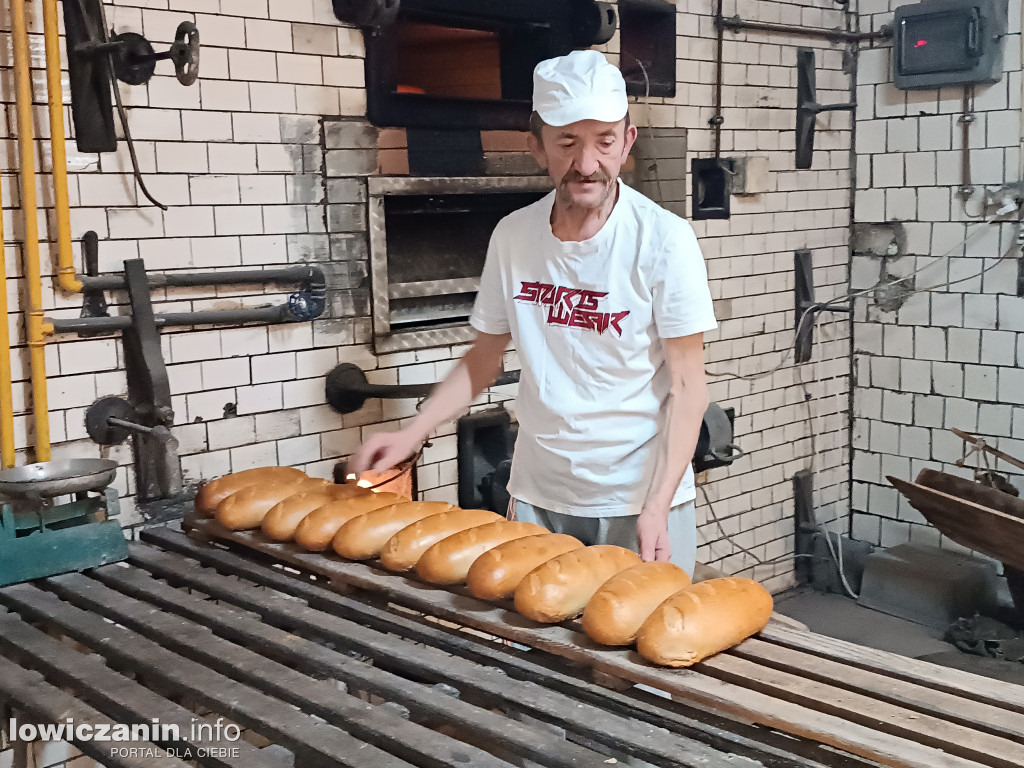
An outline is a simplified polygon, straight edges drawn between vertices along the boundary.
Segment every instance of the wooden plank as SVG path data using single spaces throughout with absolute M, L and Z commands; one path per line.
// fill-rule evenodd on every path
M 539 759 L 546 759 L 559 768 L 599 765 L 604 757 L 591 751 L 565 743 L 550 732 L 532 729 L 416 683 L 387 673 L 294 634 L 274 628 L 243 613 L 156 583 L 147 575 L 133 571 L 149 582 L 148 596 L 162 595 L 161 608 L 190 605 L 193 613 L 188 619 L 169 613 L 154 611 L 151 605 L 77 573 L 53 577 L 46 582 L 60 596 L 114 620 L 176 652 L 262 690 L 333 723 L 339 723 L 350 734 L 426 766 L 462 765 L 467 760 L 482 768 L 504 768 L 505 764 L 487 753 L 372 706 L 340 691 L 333 685 L 297 671 L 292 666 L 343 681 L 407 707 L 426 708 L 435 719 L 484 732 L 478 723 L 484 721 L 491 726 L 485 733 L 507 747 Z M 134 580 L 119 567 L 103 571 L 111 583 L 127 586 Z M 313 665 L 313 660 L 328 658 L 332 663 Z M 422 653 L 425 648 L 408 646 L 413 653 Z M 264 598 L 273 601 L 273 593 L 263 592 Z M 559 754 L 552 760 L 549 753 L 557 748 Z M 232 642 L 214 633 L 229 634 Z
M 156 719 L 164 725 L 176 725 L 181 740 L 169 743 L 159 740 L 154 741 L 160 746 L 165 747 L 184 757 L 186 753 L 182 746 L 190 749 L 190 759 L 197 759 L 201 765 L 216 768 L 274 768 L 277 763 L 244 741 L 226 743 L 195 737 L 193 724 L 197 719 L 193 713 L 110 669 L 97 656 L 78 652 L 11 614 L 0 614 L 0 647 L 6 657 L 43 673 L 47 679 L 65 689 L 73 688 L 77 698 L 86 700 L 120 723 L 150 723 Z
M 981 552 L 1018 569 L 1024 570 L 1024 548 L 1019 545 L 1024 539 L 1024 520 L 967 500 L 921 485 L 890 476 L 886 477 L 930 523 L 951 539 L 970 549 Z
M 57 627 L 69 637 L 88 646 L 117 665 L 131 670 L 181 693 L 295 752 L 297 765 L 305 759 L 353 768 L 411 768 L 410 764 L 352 737 L 341 729 L 313 719 L 249 686 L 243 685 L 216 671 L 171 652 L 127 629 L 110 623 L 99 616 L 81 610 L 30 584 L 20 584 L 0 589 L 0 602 L 30 621 Z
M 853 691 L 867 692 L 879 700 L 976 730 L 1024 742 L 1024 716 L 1004 709 L 964 699 L 955 695 L 914 684 L 887 675 L 859 669 L 827 659 L 766 642 L 754 637 L 732 649 L 731 654 L 776 669 L 798 674 L 809 679 L 841 687 Z
M 49 684 L 40 673 L 24 669 L 0 655 L 0 698 L 17 711 L 30 718 L 31 724 L 63 724 L 69 718 L 73 719 L 76 732 L 79 726 L 104 727 L 108 729 L 118 724 L 70 695 Z M 98 740 L 78 738 L 77 733 L 66 739 L 86 755 L 111 768 L 189 768 L 186 762 L 168 755 L 162 748 L 151 742 Z M 143 751 L 143 756 L 122 756 L 121 750 L 127 747 Z M 83 730 L 83 736 L 92 734 Z
M 243 544 L 339 582 L 385 595 L 389 600 L 520 643 L 540 648 L 636 683 L 642 683 L 691 700 L 700 706 L 818 741 L 894 768 L 932 768 L 981 765 L 926 746 L 756 691 L 707 676 L 696 669 L 674 670 L 653 666 L 634 653 L 598 646 L 581 634 L 560 626 L 540 626 L 518 614 L 454 592 L 430 586 L 359 563 L 345 562 L 337 558 L 301 551 L 294 545 L 269 543 L 253 532 L 229 532 L 213 520 L 193 520 L 192 526 L 208 535 Z
M 314 608 L 357 621 L 366 626 L 438 648 L 485 665 L 502 669 L 513 678 L 534 682 L 619 714 L 638 717 L 649 724 L 700 740 L 717 749 L 758 759 L 770 768 L 840 768 L 864 765 L 860 759 L 829 750 L 823 755 L 820 743 L 785 736 L 763 727 L 729 721 L 704 711 L 688 710 L 682 715 L 682 703 L 657 697 L 657 704 L 596 685 L 587 679 L 567 673 L 572 668 L 559 659 L 557 669 L 541 664 L 510 648 L 439 628 L 435 622 L 385 609 L 387 604 L 378 605 L 375 596 L 362 592 L 357 596 L 340 594 L 313 583 L 297 572 L 287 573 L 278 568 L 256 562 L 254 557 L 267 557 L 239 545 L 233 546 L 246 552 L 246 557 L 207 542 L 200 542 L 166 526 L 144 529 L 140 535 L 142 541 L 188 558 L 198 564 L 301 599 Z M 130 562 L 174 583 L 177 570 L 163 567 L 160 559 L 138 557 L 141 548 L 131 546 Z
M 261 615 L 266 624 L 243 613 L 211 604 L 160 583 L 134 569 L 102 568 L 95 570 L 96 577 L 129 594 L 207 626 L 230 640 L 248 645 L 259 643 L 262 651 L 307 674 L 335 677 L 357 687 L 369 686 L 374 693 L 414 710 L 429 707 L 434 715 L 490 738 L 509 739 L 509 721 L 467 704 L 426 690 L 416 699 L 412 694 L 420 689 L 403 678 L 381 675 L 379 668 L 420 680 L 452 685 L 465 697 L 487 708 L 495 706 L 520 711 L 621 752 L 648 760 L 670 760 L 674 765 L 716 766 L 736 765 L 736 759 L 692 740 L 665 734 L 640 721 L 619 717 L 532 684 L 514 680 L 499 672 L 428 647 L 411 644 L 273 594 L 209 572 L 198 572 L 186 565 L 195 579 L 177 570 L 173 580 L 201 588 L 204 594 Z M 552 754 L 571 756 L 573 748 L 561 742 L 539 744 L 536 733 L 525 732 L 526 737 L 515 751 L 552 761 Z M 290 633 L 314 637 L 371 658 L 374 666 L 357 665 L 340 654 Z M 494 721 L 494 731 L 481 732 L 480 720 Z M 153 551 L 148 556 L 166 559 L 175 557 Z M 362 672 L 353 680 L 353 668 Z M 742 761 L 753 768 L 759 763 Z
M 767 667 L 746 659 L 720 654 L 701 662 L 700 669 L 711 671 L 719 679 L 753 688 L 781 700 L 792 702 L 931 747 L 996 768 L 1020 768 L 1018 752 L 1024 754 L 1020 741 L 992 735 L 918 711 L 910 711 L 882 700 L 848 689 L 819 682 L 791 672 Z M 851 675 L 843 681 L 848 686 L 854 682 Z
M 829 637 L 796 631 L 783 627 L 765 628 L 758 636 L 759 639 L 832 660 L 839 660 L 850 666 L 875 672 L 959 697 L 1019 713 L 1024 713 L 1024 687 L 876 649 L 872 649 L 853 643 Z

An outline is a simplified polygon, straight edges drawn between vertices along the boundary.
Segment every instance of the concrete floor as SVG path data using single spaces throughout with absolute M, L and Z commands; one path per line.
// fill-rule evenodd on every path
M 775 607 L 778 612 L 806 624 L 812 631 L 861 645 L 968 671 L 977 674 L 1024 685 L 1024 664 L 985 658 L 961 652 L 942 638 L 943 632 L 864 607 L 844 595 L 817 592 L 809 587 L 801 587 L 776 596 Z

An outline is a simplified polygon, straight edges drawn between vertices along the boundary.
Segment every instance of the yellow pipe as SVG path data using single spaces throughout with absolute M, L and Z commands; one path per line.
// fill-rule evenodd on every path
M 20 162 L 19 173 L 22 211 L 24 215 L 24 274 L 27 288 L 26 329 L 30 351 L 33 410 L 36 438 L 36 461 L 43 462 L 50 460 L 50 442 L 45 353 L 46 335 L 52 334 L 52 325 L 45 322 L 42 305 L 41 274 L 39 248 L 38 213 L 34 159 L 34 141 L 30 61 L 27 30 L 23 0 L 10 0 L 12 39 L 16 85 L 17 127 Z
M 73 260 L 68 189 L 60 55 L 60 48 L 57 0 L 43 0 L 43 10 L 45 54 L 52 164 L 58 251 L 58 283 L 62 289 L 72 292 L 82 292 L 83 284 L 77 278 Z
M 6 269 L 0 269 L 0 321 L 3 325 L 0 329 L 0 468 L 6 469 L 15 466 L 15 448 L 13 427 L 14 416 L 13 407 L 11 355 L 11 346 L 9 334 L 7 284 Z M 4 236 L 3 231 L 3 216 L 0 214 L 0 260 L 2 260 Z

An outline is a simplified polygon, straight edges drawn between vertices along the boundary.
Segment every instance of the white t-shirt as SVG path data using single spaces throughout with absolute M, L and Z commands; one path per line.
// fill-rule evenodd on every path
M 509 490 L 514 497 L 554 512 L 589 517 L 639 514 L 653 476 L 656 440 L 664 421 L 669 375 L 661 339 L 705 332 L 716 327 L 705 264 L 690 224 L 620 182 L 618 200 L 602 229 L 590 240 L 563 243 L 552 234 L 550 219 L 555 192 L 501 220 L 492 235 L 470 324 L 479 331 L 491 334 L 511 333 L 522 366 L 516 409 L 519 426 Z M 673 506 L 694 499 L 693 469 L 688 469 L 673 500 Z

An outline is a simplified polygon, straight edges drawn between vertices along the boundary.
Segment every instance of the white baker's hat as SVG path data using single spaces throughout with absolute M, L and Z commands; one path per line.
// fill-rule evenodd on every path
M 590 119 L 605 122 L 617 122 L 627 116 L 628 106 L 625 82 L 618 68 L 608 62 L 604 55 L 594 50 L 572 51 L 567 55 L 539 62 L 534 71 L 534 86 L 533 107 L 545 124 L 553 126 L 564 126 L 581 120 Z

